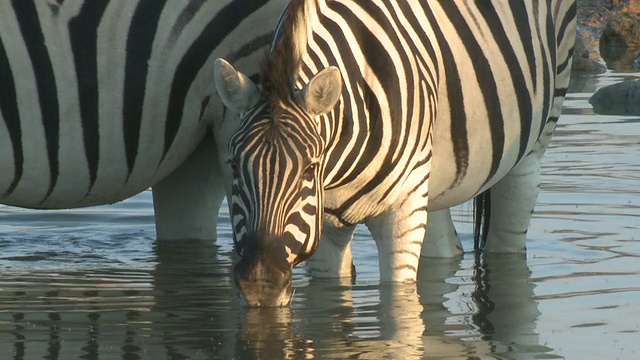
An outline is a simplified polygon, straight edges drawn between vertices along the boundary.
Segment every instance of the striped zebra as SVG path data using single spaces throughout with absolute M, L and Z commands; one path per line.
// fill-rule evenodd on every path
M 259 59 L 268 48 L 276 22 L 286 5 L 285 0 L 202 0 L 180 1 L 152 0 L 8 0 L 0 2 L 0 203 L 28 208 L 72 208 L 117 202 L 153 186 L 158 235 L 160 239 L 183 238 L 214 238 L 218 207 L 226 193 L 217 159 L 218 147 L 226 154 L 227 140 L 232 130 L 224 121 L 225 111 L 213 84 L 214 60 L 221 56 L 231 57 L 242 69 L 255 70 Z
M 378 248 L 380 277 L 383 282 L 414 282 L 421 255 L 452 256 L 461 251 L 460 243 L 450 227 L 448 208 L 483 194 L 489 238 L 486 251 L 505 252 L 524 251 L 525 235 L 539 191 L 540 161 L 557 121 L 568 85 L 575 30 L 576 5 L 574 0 L 519 1 L 293 0 L 277 27 L 271 51 L 261 65 L 261 89 L 222 58 L 216 61 L 215 81 L 224 104 L 243 115 L 238 129 L 229 142 L 230 164 L 234 172 L 231 205 L 235 245 L 241 258 L 234 268 L 234 279 L 247 306 L 283 306 L 291 300 L 291 268 L 307 259 L 312 275 L 322 277 L 352 277 L 350 242 L 356 223 L 366 223 Z M 432 224 L 435 233 L 450 235 L 448 241 L 422 240 Z

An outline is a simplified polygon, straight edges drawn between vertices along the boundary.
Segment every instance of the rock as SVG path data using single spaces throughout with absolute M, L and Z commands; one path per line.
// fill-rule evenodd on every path
M 606 72 L 607 68 L 602 64 L 598 62 L 593 60 L 580 57 L 574 57 L 572 65 L 572 72 L 584 74 L 600 74 Z
M 634 61 L 637 53 L 640 51 L 640 0 L 614 0 L 612 4 L 614 8 L 607 15 L 608 19 L 600 37 L 599 46 L 600 55 L 606 63 L 608 68 L 626 72 L 633 72 L 639 70 Z
M 576 42 L 575 42 L 572 67 L 572 72 L 580 73 L 593 74 L 598 74 L 606 72 L 606 67 L 600 63 L 596 61 L 589 59 L 590 55 L 590 51 L 586 45 L 583 37 L 580 33 L 576 33 Z
M 640 115 L 640 80 L 630 80 L 604 87 L 598 90 L 588 101 L 593 107 L 594 112 L 604 115 Z
M 600 53 L 608 68 L 620 72 L 637 72 L 640 68 L 639 64 L 637 64 L 636 59 L 637 54 L 640 52 L 640 47 L 627 47 L 605 46 L 600 48 Z
M 619 11 L 622 11 L 631 13 L 640 14 L 640 0 L 612 0 L 612 6 L 615 7 L 619 7 Z
M 640 14 L 636 14 L 625 10 L 620 10 L 610 15 L 610 17 L 604 29 L 600 38 L 600 48 L 607 47 L 640 47 Z
M 578 26 L 580 30 L 584 29 L 590 32 L 594 32 L 603 28 L 612 7 L 611 1 L 602 0 L 577 0 L 577 8 Z M 599 31 L 597 35 L 599 36 Z
M 576 36 L 574 48 L 574 57 L 585 58 L 589 58 L 589 51 L 585 43 L 585 41 L 579 32 L 576 32 Z

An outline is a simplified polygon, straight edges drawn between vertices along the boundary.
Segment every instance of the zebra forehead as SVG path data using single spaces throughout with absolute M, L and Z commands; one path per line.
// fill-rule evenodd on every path
M 278 146 L 279 147 L 283 146 L 299 149 L 307 148 L 316 153 L 322 150 L 323 144 L 323 140 L 319 131 L 318 124 L 314 119 L 298 111 L 292 111 L 282 108 L 276 108 L 267 113 L 254 114 L 237 132 L 231 142 L 236 147 Z
M 302 136 L 296 132 L 289 131 L 281 126 L 274 126 L 268 128 L 262 129 L 263 131 L 254 133 L 250 138 L 245 138 L 236 143 L 232 151 L 236 156 L 263 160 L 274 159 L 274 155 L 279 159 L 289 158 L 310 159 L 318 158 L 322 150 L 321 143 L 316 137 L 310 136 Z

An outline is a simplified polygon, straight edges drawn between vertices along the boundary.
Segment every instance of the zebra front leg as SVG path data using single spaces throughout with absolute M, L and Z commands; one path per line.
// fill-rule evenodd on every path
M 226 193 L 216 153 L 216 146 L 211 136 L 207 136 L 187 159 L 184 163 L 168 176 L 152 187 L 157 237 L 160 240 L 190 239 L 209 240 L 215 240 L 218 211 Z
M 462 245 L 454 226 L 451 216 L 449 207 L 441 210 L 428 212 L 428 218 L 426 236 L 422 247 L 421 256 L 433 258 L 453 258 L 461 255 L 463 251 Z
M 350 243 L 352 239 L 355 228 L 355 226 L 336 227 L 324 224 L 322 232 L 322 236 L 317 249 L 307 262 L 308 269 L 313 277 L 320 278 L 346 278 L 355 279 L 355 267 L 353 266 L 351 248 Z
M 365 221 L 376 243 L 378 250 L 380 277 L 381 282 L 415 282 L 418 268 L 423 241 L 425 237 L 427 218 L 427 196 L 421 197 L 413 194 L 406 197 L 400 205 Z

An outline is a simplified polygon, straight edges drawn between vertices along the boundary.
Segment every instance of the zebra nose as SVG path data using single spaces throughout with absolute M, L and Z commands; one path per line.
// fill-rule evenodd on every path
M 292 296 L 291 277 L 291 268 L 289 267 L 283 269 L 266 261 L 258 259 L 252 261 L 244 259 L 235 265 L 234 270 L 234 280 L 239 292 L 239 297 L 242 304 L 248 307 L 281 307 L 289 305 Z

